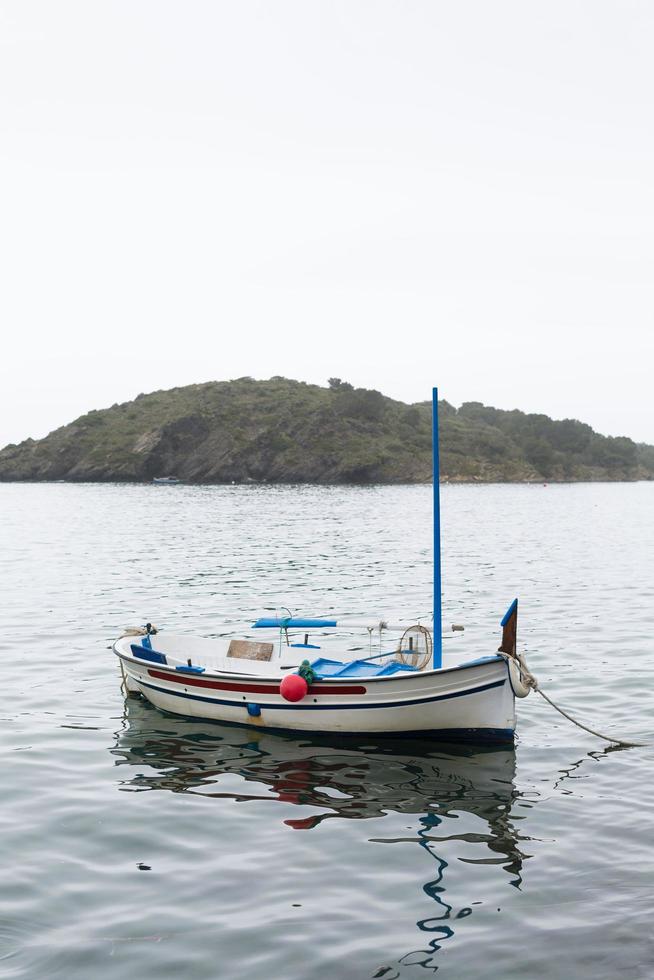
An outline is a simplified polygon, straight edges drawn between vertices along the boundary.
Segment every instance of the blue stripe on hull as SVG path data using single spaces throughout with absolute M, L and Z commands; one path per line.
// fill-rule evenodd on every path
M 499 681 L 458 692 L 417 699 L 388 702 L 378 702 L 367 704 L 353 704 L 349 703 L 322 705 L 316 704 L 308 705 L 286 702 L 278 704 L 261 703 L 261 707 L 267 710 L 300 710 L 304 711 L 329 710 L 367 710 L 379 708 L 385 709 L 432 703 L 472 695 L 503 686 L 506 682 L 506 678 Z M 172 695 L 179 698 L 232 707 L 243 707 L 249 699 L 242 699 L 238 701 L 206 697 L 161 687 L 142 681 L 137 681 L 142 687 L 149 688 L 163 694 Z
M 408 739 L 421 740 L 432 739 L 447 743 L 467 743 L 481 745 L 513 745 L 515 738 L 515 729 L 485 728 L 462 728 L 415 730 L 403 732 L 394 731 L 350 732 L 340 732 L 311 731 L 257 724 L 253 725 L 248 719 L 241 722 L 219 719 L 199 718 L 193 715 L 173 714 L 165 709 L 155 708 L 166 714 L 191 721 L 264 731 L 277 735 L 301 736 L 302 738 L 313 737 L 320 740 L 337 740 L 339 744 L 343 738 L 354 743 L 361 739 L 378 739 L 391 742 Z M 246 706 L 241 702 L 240 707 Z

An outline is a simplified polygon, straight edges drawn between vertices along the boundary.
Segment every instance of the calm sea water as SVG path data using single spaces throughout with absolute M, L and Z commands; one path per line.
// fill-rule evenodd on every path
M 584 720 L 619 736 L 649 743 L 645 747 L 615 751 L 573 727 L 535 696 L 519 703 L 519 738 L 515 749 L 478 750 L 428 743 L 341 744 L 166 717 L 140 700 L 124 703 L 110 643 L 124 626 L 151 620 L 161 627 L 209 635 L 223 633 L 269 608 L 288 606 L 297 612 L 424 616 L 430 608 L 430 488 L 209 487 L 0 485 L 1 654 L 0 975 L 4 978 L 108 980 L 131 978 L 424 979 L 432 975 L 457 980 L 653 978 L 654 825 L 652 691 L 654 672 L 654 485 L 443 487 L 444 622 L 465 622 L 466 634 L 448 639 L 481 654 L 497 648 L 500 616 L 516 593 L 521 597 L 520 642 L 545 690 Z

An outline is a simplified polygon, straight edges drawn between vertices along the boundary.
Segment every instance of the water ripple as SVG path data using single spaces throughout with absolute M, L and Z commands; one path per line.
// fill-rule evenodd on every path
M 533 698 L 521 704 L 517 748 L 483 750 L 434 744 L 293 737 L 169 717 L 138 701 L 123 702 L 109 644 L 122 627 L 149 620 L 172 629 L 220 636 L 267 608 L 326 614 L 424 615 L 430 606 L 429 488 L 185 487 L 2 485 L 3 693 L 2 705 L 3 806 L 0 810 L 0 971 L 5 978 L 121 979 L 282 977 L 286 980 L 449 977 L 461 980 L 651 977 L 654 958 L 651 918 L 652 870 L 648 857 L 654 822 L 651 745 L 625 752 L 602 747 Z M 484 652 L 496 642 L 499 616 L 515 593 L 521 595 L 521 638 L 535 672 L 555 699 L 588 722 L 636 741 L 651 741 L 654 610 L 654 486 L 443 487 L 445 622 L 465 622 L 466 633 L 451 640 Z

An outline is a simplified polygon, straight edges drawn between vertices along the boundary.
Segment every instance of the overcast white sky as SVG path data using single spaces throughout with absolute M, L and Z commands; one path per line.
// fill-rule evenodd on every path
M 654 442 L 652 379 L 654 371 L 654 5 L 649 2 L 457 0 L 228 0 L 0 1 L 0 263 L 1 277 L 0 444 L 40 436 L 85 412 L 152 390 L 208 380 L 281 375 L 323 384 L 333 375 L 408 401 L 427 399 L 433 382 L 454 405 L 467 400 L 585 420 L 601 432 Z

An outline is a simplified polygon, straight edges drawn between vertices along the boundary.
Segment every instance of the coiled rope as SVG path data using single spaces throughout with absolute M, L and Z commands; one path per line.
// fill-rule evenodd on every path
M 555 703 L 541 688 L 537 679 L 527 666 L 523 655 L 516 653 L 509 653 L 500 650 L 499 653 L 507 662 L 510 669 L 510 660 L 514 661 L 518 666 L 521 681 L 527 690 L 525 696 L 532 690 L 536 692 L 560 714 L 578 727 L 599 738 L 621 747 L 639 747 L 645 743 L 630 742 L 615 738 L 601 733 L 585 725 L 573 717 Z

